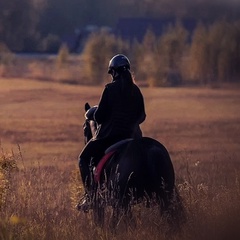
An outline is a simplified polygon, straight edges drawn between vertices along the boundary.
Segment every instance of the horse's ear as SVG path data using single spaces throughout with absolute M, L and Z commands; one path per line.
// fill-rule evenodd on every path
M 91 108 L 88 102 L 86 102 L 85 105 L 85 111 L 87 111 Z

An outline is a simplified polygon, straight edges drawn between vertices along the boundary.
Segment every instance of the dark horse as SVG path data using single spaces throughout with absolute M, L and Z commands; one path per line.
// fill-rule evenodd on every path
M 175 177 L 173 165 L 167 150 L 162 144 L 152 138 L 144 137 L 141 138 L 127 141 L 118 148 L 117 150 L 104 165 L 102 173 L 98 182 L 92 180 L 92 187 L 90 196 L 92 197 L 93 209 L 94 214 L 99 223 L 104 220 L 104 209 L 108 206 L 112 206 L 113 210 L 112 224 L 115 225 L 119 222 L 120 213 L 131 215 L 131 206 L 138 203 L 145 202 L 147 207 L 157 204 L 160 206 L 160 210 L 162 214 L 172 218 L 180 215 L 178 210 L 182 210 L 182 205 L 177 191 L 175 187 Z M 86 119 L 84 126 L 85 143 L 89 141 L 96 130 L 97 125 L 94 121 Z M 87 102 L 85 105 L 85 111 L 90 110 L 90 106 Z M 173 208 L 175 212 L 173 215 Z M 91 171 L 94 176 L 93 171 Z

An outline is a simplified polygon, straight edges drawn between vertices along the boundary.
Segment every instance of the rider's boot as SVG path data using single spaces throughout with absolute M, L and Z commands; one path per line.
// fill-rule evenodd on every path
M 92 207 L 91 200 L 88 194 L 86 192 L 83 197 L 82 197 L 77 205 L 76 204 L 76 209 L 80 211 L 84 211 L 86 214 Z

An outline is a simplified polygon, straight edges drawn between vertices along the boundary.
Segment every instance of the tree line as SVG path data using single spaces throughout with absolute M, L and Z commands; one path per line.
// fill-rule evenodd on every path
M 82 54 L 84 62 L 81 78 L 85 78 L 88 83 L 97 84 L 102 83 L 106 76 L 103 71 L 106 67 L 110 58 L 117 52 L 122 52 L 130 57 L 135 75 L 138 80 L 145 82 L 150 86 L 165 86 L 200 83 L 205 84 L 217 84 L 221 82 L 238 82 L 240 78 L 240 24 L 238 18 L 240 11 L 237 1 L 229 0 L 227 4 L 217 0 L 210 3 L 204 0 L 200 1 L 181 0 L 177 1 L 171 0 L 154 1 L 136 0 L 121 0 L 116 1 L 104 0 L 100 1 L 94 0 L 14 0 L 10 1 L 0 0 L 0 51 L 5 53 L 0 55 L 0 63 L 8 64 L 12 58 L 11 51 L 25 51 L 32 52 L 37 51 L 44 52 L 50 49 L 59 52 L 59 60 L 64 52 L 63 62 L 67 62 L 66 46 L 63 46 L 64 51 L 59 50 L 61 35 L 67 32 L 73 32 L 76 26 L 81 28 L 88 24 L 106 25 L 114 27 L 119 17 L 152 17 L 165 16 L 194 17 L 198 19 L 212 19 L 211 24 L 206 25 L 200 20 L 194 32 L 190 34 L 183 26 L 180 20 L 173 26 L 169 26 L 161 36 L 155 36 L 151 29 L 147 31 L 142 42 L 135 41 L 130 43 L 107 32 L 101 31 L 90 36 L 85 45 Z
M 103 31 L 90 37 L 86 44 L 82 54 L 84 61 L 84 66 L 85 75 L 88 79 L 88 82 L 95 84 L 101 83 L 105 77 L 104 69 L 108 66 L 108 61 L 117 51 L 126 54 L 131 60 L 134 74 L 138 80 L 145 82 L 150 86 L 173 86 L 187 84 L 193 84 L 216 85 L 223 82 L 240 82 L 240 21 L 230 22 L 224 20 L 217 21 L 207 27 L 200 21 L 192 35 L 184 28 L 180 21 L 174 26 L 169 26 L 165 33 L 159 37 L 155 36 L 151 29 L 148 30 L 142 42 L 136 41 L 132 44 Z
M 164 0 L 158 1 L 136 0 L 118 0 L 114 1 L 108 0 L 51 0 L 14 0 L 8 1 L 4 0 L 0 0 L 0 42 L 4 42 L 11 51 L 23 51 L 27 52 L 38 51 L 46 51 L 53 46 L 59 45 L 61 37 L 65 34 L 74 32 L 75 28 L 82 28 L 89 24 L 114 27 L 120 17 L 145 17 L 158 18 L 159 16 L 187 17 L 199 19 L 218 19 L 223 16 L 229 19 L 235 19 L 240 17 L 240 3 L 234 0 L 225 1 L 217 0 L 210 1 L 206 0 L 197 1 L 185 0 Z

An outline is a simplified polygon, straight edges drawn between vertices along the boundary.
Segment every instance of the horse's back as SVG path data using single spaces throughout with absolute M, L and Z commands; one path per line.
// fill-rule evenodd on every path
M 129 188 L 136 189 L 139 195 L 143 195 L 145 192 L 149 193 L 154 192 L 158 192 L 162 190 L 164 184 L 168 191 L 172 190 L 174 186 L 174 171 L 170 157 L 166 148 L 159 142 L 151 138 L 143 137 L 144 138 L 135 139 L 126 144 L 118 154 L 115 158 L 115 165 L 117 169 L 118 175 L 118 185 L 124 189 Z

